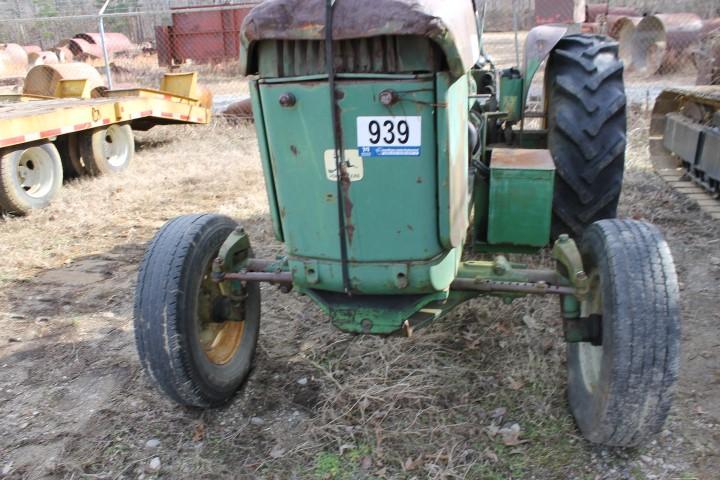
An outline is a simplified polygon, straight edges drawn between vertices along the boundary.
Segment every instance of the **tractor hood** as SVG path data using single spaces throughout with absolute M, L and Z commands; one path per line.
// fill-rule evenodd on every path
M 421 0 L 335 0 L 333 36 L 335 40 L 404 35 L 426 37 L 438 45 L 443 52 L 449 69 L 453 76 L 459 77 L 472 68 L 480 54 L 476 18 L 472 1 Z M 244 75 L 257 74 L 257 60 L 254 45 L 261 40 L 325 40 L 325 16 L 326 0 L 266 0 L 251 11 L 243 23 L 241 37 L 242 42 L 241 67 Z

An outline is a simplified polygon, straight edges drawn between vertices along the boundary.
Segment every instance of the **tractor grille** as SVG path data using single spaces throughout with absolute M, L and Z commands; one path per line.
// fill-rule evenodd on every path
M 356 73 L 379 74 L 420 73 L 437 71 L 441 66 L 439 49 L 430 41 L 422 37 L 404 36 L 380 36 L 376 37 L 336 41 L 334 46 L 335 58 L 335 68 L 337 73 Z M 326 73 L 325 54 L 325 42 L 321 40 L 264 40 L 259 44 L 259 72 L 261 77 L 289 77 L 322 74 Z

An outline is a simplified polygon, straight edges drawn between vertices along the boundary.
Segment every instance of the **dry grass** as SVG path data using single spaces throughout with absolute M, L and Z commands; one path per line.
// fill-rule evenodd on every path
M 253 128 L 216 123 L 206 128 L 164 128 L 138 135 L 138 157 L 129 171 L 119 176 L 71 182 L 53 206 L 23 219 L 4 219 L 0 233 L 2 302 L 33 320 L 35 295 L 52 295 L 54 286 L 36 280 L 49 271 L 65 271 L 84 259 L 130 247 L 128 275 L 115 274 L 111 282 L 121 300 L 107 306 L 96 300 L 83 305 L 84 316 L 70 308 L 51 317 L 51 324 L 75 326 L 53 341 L 54 326 L 41 331 L 33 342 L 48 341 L 32 361 L 68 363 L 30 386 L 33 391 L 51 391 L 90 369 L 94 376 L 113 379 L 118 385 L 78 430 L 70 430 L 56 461 L 44 471 L 58 477 L 88 476 L 107 478 L 139 475 L 152 455 L 162 457 L 163 473 L 173 478 L 221 477 L 300 478 L 589 478 L 613 464 L 630 470 L 638 453 L 616 452 L 600 466 L 591 463 L 600 451 L 582 441 L 566 408 L 564 353 L 558 307 L 551 299 L 530 298 L 507 306 L 494 299 L 474 300 L 411 339 L 354 336 L 336 332 L 310 300 L 263 287 L 263 324 L 256 369 L 240 396 L 226 409 L 198 412 L 177 407 L 155 391 L 139 368 L 132 343 L 131 308 L 134 268 L 143 246 L 165 220 L 184 213 L 215 211 L 237 218 L 249 230 L 257 253 L 266 257 L 281 252 L 281 246 L 273 240 Z M 646 184 L 648 166 L 639 146 L 631 150 L 625 212 L 666 223 L 672 219 L 657 213 L 654 203 L 665 201 L 669 194 L 662 184 Z M 520 429 L 519 444 L 506 445 L 499 430 L 517 423 Z M 26 452 L 12 435 L 0 443 L 0 452 Z M 163 442 L 158 452 L 149 452 L 141 446 L 154 436 Z M 630 133 L 637 142 L 646 134 L 642 121 Z M 35 440 L 41 446 L 48 442 L 40 435 Z M 38 469 L 17 470 L 32 475 Z M 38 407 L 22 403 L 25 411 Z M 2 355 L 6 363 L 15 357 Z
M 495 299 L 473 300 L 411 339 L 354 336 L 337 332 L 310 300 L 263 286 L 263 321 L 256 368 L 240 395 L 226 408 L 202 412 L 179 408 L 157 392 L 140 370 L 133 343 L 131 314 L 135 269 L 145 244 L 165 221 L 178 215 L 205 211 L 224 213 L 245 224 L 257 255 L 269 258 L 283 250 L 273 238 L 253 127 L 215 122 L 209 127 L 163 127 L 138 135 L 138 155 L 132 167 L 122 175 L 69 182 L 53 206 L 25 218 L 0 220 L 0 318 L 7 326 L 0 343 L 15 335 L 23 342 L 0 348 L 0 363 L 12 369 L 0 371 L 0 404 L 9 417 L 0 427 L 0 467 L 12 459 L 17 477 L 96 478 L 138 478 L 154 455 L 163 459 L 160 474 L 168 478 L 461 478 L 484 479 L 527 478 L 644 478 L 638 458 L 643 451 L 605 451 L 582 441 L 566 408 L 564 351 L 558 305 L 550 299 L 532 298 L 505 305 Z M 708 243 L 720 235 L 695 209 L 651 174 L 646 151 L 648 113 L 633 106 L 625 190 L 622 203 L 622 215 L 657 222 L 671 240 L 684 269 L 711 252 Z M 64 276 L 87 261 L 107 275 L 105 282 L 74 286 L 44 279 L 50 273 Z M 62 394 L 87 377 L 92 389 L 106 392 L 89 410 L 73 410 Z M 678 437 L 695 427 L 690 400 L 680 399 L 669 426 Z M 694 450 L 667 450 L 663 440 L 649 451 L 677 457 L 678 475 L 694 461 Z M 715 303 L 692 291 L 686 305 L 700 320 Z M 517 424 L 520 430 L 519 442 L 504 442 L 501 430 Z M 222 74 L 212 81 L 234 90 L 237 81 Z M 708 444 L 710 427 L 698 427 L 696 438 Z M 150 452 L 143 446 L 149 438 L 161 439 L 161 447 Z M 27 380 L 13 381 L 14 369 L 27 369 Z M 682 386 L 699 389 L 691 375 Z M 546 254 L 535 262 L 548 262 Z

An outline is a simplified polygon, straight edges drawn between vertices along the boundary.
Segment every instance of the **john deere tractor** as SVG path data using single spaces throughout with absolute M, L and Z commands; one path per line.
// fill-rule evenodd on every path
M 278 259 L 255 258 L 248 234 L 231 218 L 209 214 L 178 217 L 164 226 L 151 243 L 140 268 L 135 307 L 135 331 L 140 358 L 147 373 L 163 392 L 182 405 L 211 408 L 228 402 L 249 376 L 259 332 L 261 281 L 276 285 L 282 293 L 294 291 L 319 305 L 338 329 L 356 334 L 411 335 L 467 300 L 488 295 L 509 302 L 528 295 L 557 296 L 567 349 L 569 406 L 582 433 L 592 442 L 622 446 L 637 445 L 660 429 L 669 411 L 678 365 L 679 321 L 678 284 L 669 248 L 656 228 L 643 222 L 615 219 L 622 185 L 626 142 L 626 102 L 617 45 L 604 37 L 572 34 L 564 27 L 542 26 L 529 33 L 522 67 L 498 71 L 483 50 L 484 7 L 479 1 L 465 0 L 267 0 L 252 10 L 242 26 L 242 69 L 249 76 L 255 122 L 275 238 L 285 245 L 286 255 Z M 545 108 L 541 118 L 524 119 L 532 79 L 544 64 Z M 511 261 L 509 254 L 538 252 L 549 246 L 556 268 L 534 268 Z M 485 261 L 463 261 L 467 250 L 486 254 Z

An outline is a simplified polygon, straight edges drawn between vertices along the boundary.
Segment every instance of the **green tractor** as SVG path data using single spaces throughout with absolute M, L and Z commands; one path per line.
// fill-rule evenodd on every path
M 522 68 L 497 71 L 483 49 L 484 9 L 478 0 L 365 0 L 361 6 L 350 0 L 268 0 L 251 10 L 242 27 L 242 68 L 249 77 L 254 116 L 275 237 L 286 246 L 286 256 L 276 259 L 255 258 L 247 233 L 228 217 L 208 214 L 178 217 L 164 226 L 151 243 L 140 268 L 135 307 L 135 330 L 140 359 L 149 376 L 167 395 L 182 405 L 211 408 L 228 402 L 249 376 L 259 331 L 261 281 L 276 285 L 283 294 L 293 290 L 317 303 L 339 330 L 360 334 L 409 335 L 466 301 L 481 296 L 501 297 L 506 303 L 527 295 L 553 295 L 559 299 L 567 349 L 569 406 L 583 435 L 592 442 L 620 446 L 638 445 L 661 428 L 669 410 L 678 369 L 679 333 L 678 283 L 669 248 L 656 228 L 644 222 L 615 219 L 622 184 L 626 141 L 626 102 L 617 45 L 605 37 L 570 34 L 565 27 L 543 26 L 529 33 Z M 532 78 L 545 63 L 545 107 L 540 128 L 530 129 L 524 117 Z M 555 269 L 535 269 L 508 260 L 507 254 L 536 253 L 551 245 Z M 486 253 L 488 261 L 463 261 L 464 251 Z

